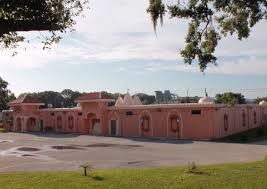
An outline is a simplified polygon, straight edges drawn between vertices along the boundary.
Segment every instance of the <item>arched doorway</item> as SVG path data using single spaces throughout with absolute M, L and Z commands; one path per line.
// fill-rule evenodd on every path
M 37 121 L 36 118 L 31 117 L 31 119 L 30 117 L 27 121 L 26 127 L 26 131 L 32 132 L 37 131 L 39 131 L 39 129 L 37 125 Z
M 153 136 L 153 132 L 152 121 L 150 114 L 147 112 L 143 112 L 142 114 L 141 112 L 140 121 L 139 119 L 140 124 L 139 126 L 140 132 L 140 136 L 145 137 L 151 137 Z
M 93 135 L 98 136 L 102 135 L 101 124 L 100 125 L 100 120 L 101 119 L 97 118 L 96 114 L 92 113 L 89 113 L 87 116 L 87 125 L 86 123 L 88 129 L 87 130 L 89 134 Z
M 176 113 L 173 113 L 168 116 L 167 131 L 167 138 L 173 139 L 177 139 L 181 138 L 181 120 L 180 116 Z
M 68 130 L 73 131 L 74 131 L 74 117 L 72 115 L 68 117 Z
M 22 120 L 19 116 L 16 121 L 16 130 L 17 132 L 21 132 L 22 130 Z

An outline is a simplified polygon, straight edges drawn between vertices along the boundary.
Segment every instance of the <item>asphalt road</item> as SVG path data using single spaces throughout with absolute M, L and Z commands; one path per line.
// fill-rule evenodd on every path
M 177 141 L 155 140 L 133 138 L 133 139 L 88 136 L 84 135 L 60 134 L 46 134 L 42 135 L 38 134 L 0 133 L 0 172 L 13 171 L 46 171 L 69 170 L 77 170 L 81 164 L 89 162 L 97 169 L 121 169 L 126 168 L 149 167 L 170 166 L 185 165 L 189 162 L 193 161 L 198 165 L 203 164 L 207 164 L 251 161 L 263 159 L 267 154 L 267 141 L 251 144 L 240 144 L 222 143 L 195 141 Z

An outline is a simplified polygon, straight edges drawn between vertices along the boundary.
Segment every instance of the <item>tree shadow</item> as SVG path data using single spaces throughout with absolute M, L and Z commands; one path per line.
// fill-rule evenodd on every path
M 143 142 L 154 143 L 158 143 L 173 144 L 190 144 L 195 142 L 192 140 L 188 140 L 176 139 L 172 139 L 156 138 L 145 138 L 133 137 L 131 138 L 125 138 L 127 139 L 138 142 Z
M 96 175 L 90 175 L 92 176 L 88 176 L 92 179 L 98 181 L 103 181 L 104 179 L 104 177 Z
M 184 172 L 187 174 L 197 175 L 210 176 L 211 174 L 206 172 L 200 171 L 196 171 L 198 170 L 190 172 Z

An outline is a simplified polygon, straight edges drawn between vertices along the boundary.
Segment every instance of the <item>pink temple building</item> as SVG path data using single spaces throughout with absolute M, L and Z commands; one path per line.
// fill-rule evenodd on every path
M 222 104 L 215 104 L 212 98 L 206 96 L 200 99 L 198 103 L 176 104 L 163 104 L 143 105 L 137 96 L 132 97 L 128 93 L 123 100 L 120 96 L 113 107 L 108 105 L 116 100 L 106 94 L 99 92 L 94 92 L 79 97 L 76 101 L 80 105 L 74 108 L 55 108 L 39 109 L 43 103 L 27 95 L 21 96 L 9 103 L 11 109 L 3 112 L 4 128 L 10 131 L 19 132 L 47 132 L 51 131 L 61 133 L 76 133 L 88 135 L 110 136 L 155 138 L 178 139 L 210 140 L 220 138 L 267 124 L 267 102 L 263 101 L 258 105 L 254 104 L 249 104 L 229 106 Z

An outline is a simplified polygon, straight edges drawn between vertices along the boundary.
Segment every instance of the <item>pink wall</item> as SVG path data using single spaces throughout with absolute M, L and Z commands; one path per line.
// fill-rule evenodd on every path
M 41 123 L 42 121 L 44 130 L 49 128 L 54 131 L 59 132 L 70 133 L 93 134 L 92 119 L 100 119 L 101 135 L 107 136 L 111 135 L 111 120 L 116 120 L 117 129 L 114 136 L 135 137 L 150 137 L 176 139 L 196 139 L 207 140 L 224 137 L 236 133 L 260 126 L 264 123 L 267 123 L 267 107 L 263 107 L 256 105 L 238 105 L 231 107 L 224 105 L 187 104 L 165 105 L 138 106 L 118 107 L 108 107 L 107 102 L 100 101 L 96 102 L 87 102 L 81 103 L 81 108 L 63 109 L 39 109 L 39 106 L 18 106 L 12 107 L 13 110 L 14 122 L 12 130 L 17 131 L 34 131 L 41 130 Z M 27 121 L 31 118 L 36 118 L 36 128 L 28 127 Z M 22 124 L 21 128 L 18 127 L 17 119 L 21 119 Z M 9 127 L 6 121 L 4 123 L 5 127 Z M 10 119 L 6 117 L 5 119 Z

